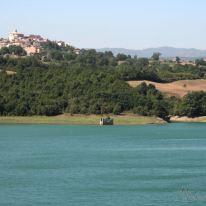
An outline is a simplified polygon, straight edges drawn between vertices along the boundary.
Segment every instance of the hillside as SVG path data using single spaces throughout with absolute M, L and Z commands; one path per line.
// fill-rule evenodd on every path
M 48 41 L 42 44 L 42 49 L 40 53 L 32 56 L 25 56 L 25 52 L 22 52 L 22 48 L 18 46 L 0 49 L 0 116 L 54 116 L 68 113 L 73 114 L 98 115 L 111 114 L 118 115 L 127 112 L 144 116 L 155 116 L 168 120 L 168 116 L 174 115 L 191 117 L 206 116 L 206 92 L 198 92 L 186 95 L 182 100 L 168 97 L 162 93 L 170 95 L 183 96 L 189 91 L 198 91 L 203 89 L 206 91 L 205 85 L 200 84 L 200 80 L 193 81 L 192 83 L 182 81 L 180 84 L 156 84 L 157 89 L 152 85 L 141 84 L 139 87 L 135 87 L 142 82 L 133 81 L 129 83 L 134 87 L 130 87 L 126 82 L 133 80 L 146 80 L 154 82 L 172 82 L 187 79 L 202 79 L 206 78 L 206 72 L 205 61 L 200 61 L 195 65 L 182 65 L 177 63 L 171 64 L 166 60 L 163 65 L 158 59 L 136 58 L 122 54 L 115 56 L 111 52 L 99 53 L 94 50 L 82 50 L 77 54 L 74 49 L 65 45 L 60 46 L 55 42 Z M 12 57 L 14 49 L 16 57 Z
M 172 58 L 178 56 L 182 58 L 191 59 L 203 57 L 206 57 L 206 50 L 200 50 L 192 48 L 190 49 L 183 48 L 165 47 L 160 47 L 156 48 L 149 48 L 141 50 L 134 50 L 122 48 L 106 48 L 98 49 L 97 51 L 105 52 L 106 51 L 112 51 L 116 56 L 118 53 L 122 53 L 124 54 L 133 56 L 137 55 L 139 57 L 151 57 L 154 52 L 160 52 L 164 58 Z
M 185 96 L 188 92 L 197 91 L 206 91 L 206 80 L 179 80 L 181 81 L 177 81 L 170 83 L 158 83 L 150 81 L 128 81 L 128 82 L 130 86 L 135 87 L 139 85 L 143 82 L 145 82 L 148 84 L 152 84 L 160 91 L 164 93 L 169 96 L 174 96 L 181 97 Z

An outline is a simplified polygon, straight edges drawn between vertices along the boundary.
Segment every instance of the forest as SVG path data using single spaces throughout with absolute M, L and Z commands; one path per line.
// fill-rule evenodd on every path
M 70 46 L 59 46 L 54 42 L 48 41 L 42 45 L 42 49 L 40 53 L 32 56 L 25 56 L 25 51 L 17 46 L 13 46 L 10 48 L 0 48 L 0 114 L 5 116 L 9 115 L 18 116 L 45 115 L 50 116 L 58 115 L 63 113 L 80 114 L 120 114 L 123 112 L 134 112 L 132 113 L 148 116 L 157 116 L 166 119 L 171 115 L 194 117 L 206 115 L 206 93 L 201 91 L 190 93 L 181 99 L 176 97 L 166 97 L 152 85 L 147 85 L 143 83 L 139 86 L 135 88 L 130 87 L 126 81 L 131 80 L 148 80 L 156 82 L 171 82 L 176 80 L 189 79 L 202 79 L 206 78 L 206 69 L 205 62 L 201 59 L 197 60 L 195 65 L 180 65 L 178 57 L 176 62 L 160 62 L 160 54 L 156 53 L 150 59 L 144 58 L 133 57 L 122 54 L 115 56 L 110 52 L 98 52 L 92 49 L 88 50 L 81 49 L 79 54 L 76 54 L 74 48 Z

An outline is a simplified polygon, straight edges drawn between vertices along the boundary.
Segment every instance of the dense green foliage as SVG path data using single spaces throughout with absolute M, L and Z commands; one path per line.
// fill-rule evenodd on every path
M 8 47 L 4 47 L 0 49 L 0 55 L 10 55 L 25 56 L 26 54 L 26 52 L 21 46 L 11 45 Z
M 181 116 L 195 117 L 202 116 L 206 116 L 206 92 L 205 92 L 199 91 L 201 92 L 194 92 L 190 93 L 183 98 L 183 100 L 178 102 L 174 107 L 174 114 Z
M 202 58 L 200 59 L 198 59 L 195 61 L 196 65 L 201 66 L 206 66 L 206 63 L 204 59 Z
M 64 112 L 90 114 L 98 114 L 113 113 L 118 114 L 123 111 L 132 110 L 147 115 L 157 115 L 161 116 L 166 113 L 159 112 L 161 107 L 158 107 L 164 103 L 164 97 L 152 86 L 147 86 L 144 84 L 139 87 L 134 89 L 129 87 L 125 81 L 117 79 L 113 70 L 101 68 L 102 69 L 82 68 L 79 64 L 65 65 L 45 65 L 31 57 L 24 59 L 11 61 L 11 59 L 8 60 L 7 66 L 12 67 L 12 63 L 17 69 L 17 75 L 9 76 L 3 71 L 0 76 L 0 92 L 1 96 L 0 109 L 1 114 L 6 115 L 56 115 Z
M 149 80 L 161 82 L 167 82 L 179 79 L 187 79 L 204 78 L 206 71 L 204 67 L 187 65 L 183 66 L 176 64 L 171 66 L 168 64 L 160 64 L 159 59 L 154 56 L 152 61 L 146 58 L 140 58 L 128 56 L 120 54 L 115 57 L 111 52 L 99 53 L 94 50 L 81 50 L 78 55 L 74 52 L 74 48 L 65 45 L 59 46 L 53 42 L 48 42 L 43 45 L 41 53 L 31 57 L 16 58 L 6 57 L 1 48 L 0 63 L 0 115 L 55 115 L 67 112 L 74 114 L 108 114 L 110 113 L 119 114 L 124 111 L 132 111 L 135 113 L 143 115 L 153 115 L 165 118 L 170 114 L 176 114 L 192 116 L 196 116 L 205 114 L 204 100 L 206 95 L 202 92 L 197 98 L 194 94 L 190 94 L 181 101 L 175 98 L 169 99 L 165 97 L 151 85 L 142 84 L 136 88 L 132 88 L 127 84 L 125 80 Z M 7 70 L 15 71 L 16 75 L 7 75 Z M 193 111 L 193 107 L 198 108 L 197 111 Z M 202 108 L 197 100 L 201 102 Z M 23 55 L 20 51 L 19 55 Z

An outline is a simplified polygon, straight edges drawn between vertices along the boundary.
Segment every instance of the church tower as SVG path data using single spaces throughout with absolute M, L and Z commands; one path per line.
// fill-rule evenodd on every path
M 17 29 L 15 31 L 10 33 L 9 36 L 9 41 L 12 42 L 21 38 L 24 37 L 24 34 L 18 32 Z

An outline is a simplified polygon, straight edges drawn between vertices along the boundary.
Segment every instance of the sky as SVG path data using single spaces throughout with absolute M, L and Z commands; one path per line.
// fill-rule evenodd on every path
M 189 48 L 206 49 L 206 17 L 205 13 L 206 5 L 206 0 L 8 0 L 1 0 L 0 7 L 0 37 L 7 37 L 8 33 L 16 29 L 26 34 L 39 34 L 53 40 L 62 40 L 80 48 L 117 48 L 140 49 L 152 47 L 169 46 L 181 48 Z

